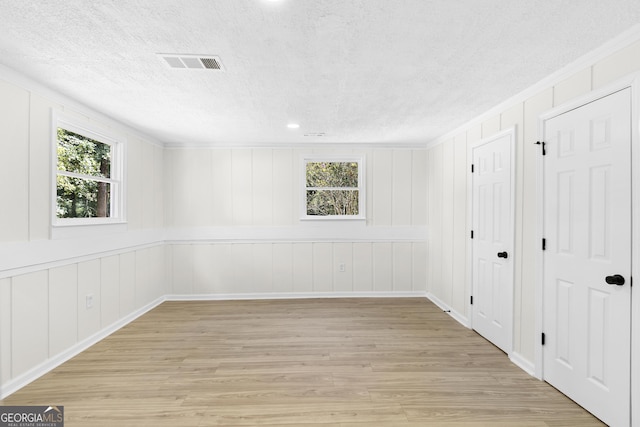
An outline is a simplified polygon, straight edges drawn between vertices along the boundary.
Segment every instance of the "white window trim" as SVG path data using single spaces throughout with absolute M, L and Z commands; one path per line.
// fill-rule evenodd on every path
M 365 171 L 365 160 L 364 156 L 336 156 L 314 155 L 307 155 L 302 157 L 301 166 L 301 175 L 300 211 L 301 213 L 300 220 L 305 221 L 361 221 L 366 220 L 366 193 L 365 180 L 366 176 Z M 307 215 L 306 196 L 307 189 L 306 182 L 306 167 L 307 163 L 314 163 L 317 162 L 354 162 L 358 163 L 358 215 L 331 215 L 325 216 Z M 329 190 L 341 188 L 325 188 Z
M 125 155 L 126 138 L 121 134 L 75 118 L 64 113 L 52 110 L 51 143 L 51 213 L 52 237 L 56 237 L 56 229 L 62 229 L 66 227 L 81 227 L 85 230 L 89 230 L 88 226 L 121 225 L 126 223 L 126 212 Z M 85 177 L 94 180 L 112 184 L 111 196 L 110 217 L 106 218 L 57 218 L 57 176 L 62 175 L 74 177 L 85 178 L 83 175 L 69 172 L 59 172 L 57 164 L 57 128 L 62 128 L 98 141 L 111 146 L 111 169 L 110 178 Z

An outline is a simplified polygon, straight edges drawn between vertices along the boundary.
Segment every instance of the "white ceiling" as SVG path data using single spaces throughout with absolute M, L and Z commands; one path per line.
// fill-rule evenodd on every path
M 0 63 L 166 143 L 259 145 L 319 142 L 344 143 L 414 143 L 431 141 L 528 87 L 640 22 L 640 0 L 282 0 L 278 2 L 262 0 L 0 0 Z M 205 54 L 220 56 L 225 72 L 170 69 L 156 53 Z M 292 121 L 301 124 L 295 131 L 285 126 Z M 323 137 L 303 135 L 311 133 L 326 133 Z

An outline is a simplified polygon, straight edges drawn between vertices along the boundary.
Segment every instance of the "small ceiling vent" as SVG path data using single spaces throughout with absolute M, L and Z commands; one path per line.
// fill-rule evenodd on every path
M 176 54 L 156 54 L 161 58 L 162 58 L 169 67 L 180 69 L 203 69 L 225 71 L 219 57 L 208 55 L 198 55 Z
M 324 132 L 316 132 L 312 133 L 307 133 L 303 135 L 306 137 L 322 137 L 326 136 L 326 133 Z

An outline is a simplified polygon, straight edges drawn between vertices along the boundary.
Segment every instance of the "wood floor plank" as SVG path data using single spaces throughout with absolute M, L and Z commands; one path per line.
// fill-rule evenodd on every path
M 396 299 L 324 299 L 192 302 L 166 302 L 3 401 L 1 405 L 65 405 L 65 426 L 244 426 L 373 427 L 392 426 L 413 427 L 431 425 L 455 427 L 517 426 L 532 427 L 594 426 L 603 424 L 549 385 L 531 377 L 512 364 L 504 353 L 421 297 Z

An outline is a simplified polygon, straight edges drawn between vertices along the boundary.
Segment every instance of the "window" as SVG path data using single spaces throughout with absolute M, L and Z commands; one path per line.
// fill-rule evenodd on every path
M 57 116 L 54 123 L 55 200 L 53 214 L 53 225 L 84 225 L 123 222 L 122 147 L 122 140 L 84 125 L 78 125 Z
M 362 158 L 338 158 L 334 159 L 322 158 L 304 158 L 304 179 L 305 185 L 303 198 L 304 202 L 303 219 L 364 219 L 364 193 L 363 173 L 364 163 Z

